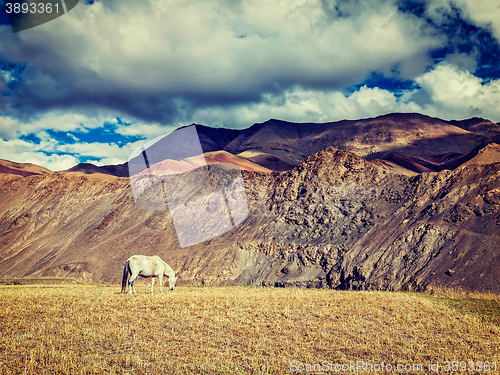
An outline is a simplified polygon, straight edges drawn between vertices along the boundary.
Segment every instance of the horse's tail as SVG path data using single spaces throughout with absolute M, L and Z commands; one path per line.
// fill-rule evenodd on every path
M 122 288 L 122 293 L 125 293 L 128 279 L 131 273 L 129 260 L 127 260 L 126 264 L 125 262 L 124 272 L 123 270 Z

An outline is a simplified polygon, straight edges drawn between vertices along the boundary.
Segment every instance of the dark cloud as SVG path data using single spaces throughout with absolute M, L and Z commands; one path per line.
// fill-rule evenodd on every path
M 87 108 L 106 108 L 149 121 L 173 122 L 189 118 L 193 111 L 200 108 L 258 103 L 264 94 L 280 94 L 295 87 L 318 90 L 342 89 L 363 82 L 374 71 L 390 72 L 392 67 L 399 64 L 406 77 L 424 73 L 428 51 L 441 45 L 439 38 L 430 38 L 422 31 L 428 26 L 417 19 L 410 22 L 390 1 L 338 1 L 334 4 L 327 0 L 309 3 L 288 5 L 258 1 L 229 3 L 225 1 L 201 2 L 189 1 L 164 4 L 121 0 L 80 4 L 69 14 L 40 27 L 14 35 L 4 28 L 1 32 L 0 60 L 26 69 L 19 71 L 10 87 L 9 101 L 12 113 L 17 116 L 35 116 L 37 112 L 55 109 L 77 110 Z
M 411 1 L 398 1 L 398 8 L 402 13 L 409 14 L 422 19 L 437 32 L 447 38 L 447 42 L 444 46 L 430 50 L 430 55 L 436 64 L 446 59 L 451 55 L 467 55 L 476 59 L 475 69 L 471 72 L 486 81 L 500 78 L 500 42 L 495 38 L 491 24 L 477 25 L 467 13 L 467 7 L 459 7 L 455 2 L 442 2 L 439 7 L 433 1 L 411 0 Z M 492 8 L 494 8 L 494 2 L 491 2 Z
M 102 110 L 149 122 L 168 124 L 186 124 L 194 121 L 231 126 L 248 126 L 263 113 L 272 117 L 289 114 L 289 120 L 301 119 L 305 115 L 296 108 L 308 107 L 307 113 L 314 121 L 325 119 L 325 107 L 340 105 L 327 100 L 342 100 L 331 92 L 343 92 L 347 95 L 356 94 L 350 101 L 352 116 L 362 116 L 371 111 L 391 110 L 410 90 L 418 100 L 415 106 L 409 105 L 407 110 L 416 110 L 422 105 L 432 106 L 434 96 L 424 90 L 434 90 L 437 78 L 458 74 L 456 70 L 444 68 L 423 78 L 443 61 L 474 73 L 485 82 L 499 77 L 500 50 L 493 30 L 483 23 L 476 23 L 467 8 L 444 1 L 440 8 L 430 1 L 342 0 L 326 0 L 287 2 L 213 0 L 204 2 L 190 0 L 163 2 L 120 0 L 82 2 L 67 15 L 34 29 L 14 34 L 5 26 L 0 26 L 0 93 L 0 113 L 28 122 L 52 111 L 83 113 Z M 364 100 L 369 97 L 381 101 L 378 105 Z M 321 103 L 316 106 L 309 102 L 308 95 Z M 419 79 L 427 84 L 425 89 L 415 82 Z

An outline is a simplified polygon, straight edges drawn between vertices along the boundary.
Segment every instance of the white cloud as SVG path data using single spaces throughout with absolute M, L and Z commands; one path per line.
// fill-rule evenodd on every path
M 463 70 L 466 70 L 470 72 L 475 72 L 477 65 L 477 54 L 452 53 L 446 56 L 446 62 L 451 65 L 454 65 Z
M 122 120 L 132 125 L 121 124 L 114 118 L 101 116 L 88 118 L 83 115 L 67 113 L 58 115 L 53 113 L 30 123 L 24 123 L 4 117 L 0 117 L 0 132 L 11 135 L 11 139 L 0 141 L 0 158 L 39 164 L 53 170 L 68 169 L 79 161 L 72 154 L 88 157 L 101 161 L 93 163 L 100 165 L 119 164 L 126 161 L 131 152 L 145 142 L 192 122 L 212 126 L 223 126 L 233 128 L 242 128 L 273 118 L 297 122 L 323 122 L 372 117 L 392 112 L 417 112 L 445 119 L 461 119 L 476 116 L 481 116 L 496 122 L 500 121 L 500 79 L 484 84 L 467 70 L 448 63 L 441 63 L 436 68 L 417 77 L 416 81 L 421 87 L 404 92 L 399 97 L 387 90 L 364 86 L 350 95 L 337 90 L 321 90 L 305 89 L 299 86 L 277 94 L 263 94 L 259 102 L 228 106 L 209 106 L 197 109 L 183 122 L 174 123 L 164 126 L 155 122 L 149 123 L 130 118 Z M 98 121 L 117 124 L 116 133 L 126 136 L 143 136 L 146 140 L 132 142 L 121 147 L 117 144 L 89 143 L 61 144 L 46 131 L 50 123 L 59 129 L 77 130 L 83 126 L 97 126 Z M 19 134 L 15 130 L 16 126 L 33 131 L 40 140 L 39 145 L 18 139 Z M 416 101 L 419 96 L 428 99 Z M 54 154 L 48 157 L 42 151 Z
M 14 137 L 16 133 L 16 120 L 9 117 L 4 116 L 0 116 L 0 138 L 9 138 L 9 139 Z
M 145 138 L 144 142 L 151 140 L 161 135 L 163 135 L 172 131 L 179 127 L 187 125 L 187 124 L 181 122 L 167 126 L 156 123 L 148 123 L 141 121 L 137 120 L 129 125 L 118 125 L 115 131 L 118 134 L 125 136 L 140 136 Z
M 114 117 L 100 115 L 96 116 L 88 116 L 82 113 L 73 112 L 49 111 L 40 114 L 34 118 L 24 120 L 16 118 L 12 116 L 0 116 L 0 137 L 7 139 L 17 138 L 31 133 L 35 134 L 48 129 L 65 132 L 74 131 L 86 131 L 85 128 L 90 129 L 97 128 L 103 125 L 104 122 L 116 122 L 116 118 Z
M 447 63 L 442 63 L 433 70 L 423 74 L 415 79 L 422 88 L 405 91 L 400 97 L 385 89 L 363 87 L 349 95 L 336 91 L 308 90 L 298 87 L 278 95 L 265 94 L 258 103 L 237 105 L 230 107 L 217 106 L 196 110 L 192 118 L 193 122 L 216 126 L 235 127 L 239 128 L 244 127 L 273 118 L 297 122 L 322 122 L 372 117 L 392 112 L 417 112 L 445 119 L 461 119 L 480 116 L 496 122 L 500 121 L 500 80 L 493 80 L 486 84 L 466 70 Z M 427 101 L 417 101 L 418 96 L 425 97 Z
M 31 163 L 43 166 L 53 171 L 65 170 L 70 168 L 79 163 L 78 156 L 83 156 L 91 158 L 90 162 L 96 165 L 107 165 L 120 164 L 126 162 L 132 151 L 139 147 L 142 141 L 133 142 L 121 147 L 115 144 L 97 143 L 87 143 L 61 144 L 44 131 L 36 134 L 41 140 L 40 144 L 37 144 L 19 139 L 6 140 L 0 139 L 0 158 L 22 163 Z
M 493 80 L 483 85 L 481 79 L 473 75 L 467 70 L 458 68 L 457 66 L 446 63 L 441 63 L 433 70 L 417 78 L 416 82 L 429 94 L 432 101 L 429 106 L 434 108 L 435 114 L 445 118 L 466 118 L 474 116 L 478 116 L 486 118 L 496 122 L 500 121 L 500 80 Z
M 143 140 L 129 143 L 122 147 L 120 147 L 116 144 L 104 143 L 84 143 L 66 144 L 57 146 L 57 150 L 61 152 L 86 156 L 91 156 L 97 159 L 101 159 L 100 161 L 91 161 L 93 164 L 100 165 L 121 164 L 127 161 L 129 154 L 143 143 Z
M 132 151 L 145 141 L 139 141 L 127 144 L 121 147 L 117 144 L 96 142 L 90 143 L 81 142 L 71 134 L 67 136 L 78 142 L 73 144 L 63 144 L 49 134 L 48 130 L 67 132 L 73 131 L 86 132 L 93 128 L 102 127 L 105 122 L 115 124 L 117 133 L 123 135 L 137 136 L 151 139 L 168 132 L 168 128 L 162 127 L 158 124 L 153 124 L 149 126 L 145 123 L 137 124 L 135 119 L 124 119 L 125 122 L 130 121 L 132 125 L 119 124 L 117 118 L 103 115 L 91 116 L 75 113 L 48 112 L 38 118 L 25 121 L 18 119 L 4 116 L 0 116 L 0 158 L 23 163 L 34 163 L 55 171 L 67 169 L 79 163 L 78 156 L 92 158 L 91 162 L 97 165 L 107 165 L 124 163 Z M 40 141 L 33 142 L 19 138 L 33 133 Z
M 314 90 L 305 90 L 298 88 L 286 92 L 278 97 L 267 94 L 259 104 L 235 106 L 229 109 L 222 107 L 199 110 L 193 115 L 194 122 L 215 126 L 244 127 L 273 118 L 296 122 L 322 122 L 335 121 L 343 119 L 356 119 L 375 116 L 392 112 L 418 112 L 423 109 L 415 103 L 408 103 L 400 102 L 394 94 L 388 91 L 377 88 L 363 88 L 349 96 L 337 91 L 326 92 Z
M 423 109 L 418 104 L 411 102 L 407 103 L 401 101 L 391 92 L 377 88 L 369 88 L 365 86 L 350 95 L 346 95 L 339 91 L 331 91 L 327 92 L 316 90 L 305 90 L 298 87 L 278 96 L 267 94 L 259 103 L 248 105 L 234 106 L 230 108 L 220 107 L 214 107 L 196 111 L 193 117 L 194 122 L 215 126 L 236 127 L 247 127 L 254 123 L 261 122 L 274 118 L 296 122 L 322 122 L 335 121 L 343 119 L 356 119 L 375 116 L 392 112 L 418 112 Z
M 41 151 L 46 151 L 41 147 L 35 146 L 31 143 L 18 139 L 7 141 L 0 138 L 0 158 L 15 161 L 21 163 L 30 163 L 42 166 L 50 170 L 55 171 L 64 170 L 70 168 L 79 162 L 73 155 L 47 155 Z

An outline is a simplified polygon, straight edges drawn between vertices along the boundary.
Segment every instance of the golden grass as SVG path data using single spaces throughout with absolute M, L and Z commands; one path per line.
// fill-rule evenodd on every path
M 322 364 L 321 370 L 334 369 L 336 365 L 363 361 L 372 365 L 391 364 L 395 372 L 397 364 L 407 365 L 405 373 L 428 373 L 428 362 L 439 363 L 441 373 L 446 361 L 497 361 L 497 373 L 500 366 L 500 328 L 471 315 L 460 313 L 443 304 L 436 304 L 430 299 L 403 293 L 377 292 L 348 292 L 328 290 L 228 287 L 180 287 L 160 295 L 149 295 L 146 288 L 137 288 L 140 293 L 134 296 L 118 294 L 120 288 L 95 285 L 45 285 L 41 286 L 0 286 L 0 374 L 188 374 L 273 374 L 294 373 L 295 369 Z M 418 371 L 417 364 L 422 364 L 422 371 Z

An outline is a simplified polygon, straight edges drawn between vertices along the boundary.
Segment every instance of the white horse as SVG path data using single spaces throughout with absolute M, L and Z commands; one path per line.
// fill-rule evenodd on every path
M 176 279 L 175 273 L 170 266 L 163 261 L 160 257 L 154 256 L 134 255 L 126 261 L 123 273 L 122 286 L 122 293 L 125 293 L 126 286 L 128 281 L 129 290 L 128 291 L 129 294 L 135 293 L 134 282 L 137 276 L 146 277 L 152 277 L 151 288 L 151 292 L 153 295 L 153 289 L 155 278 L 158 275 L 160 287 L 160 293 L 162 293 L 163 275 L 168 276 L 170 290 L 174 290 Z

